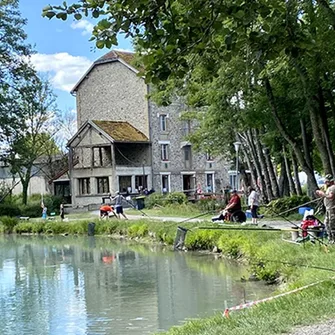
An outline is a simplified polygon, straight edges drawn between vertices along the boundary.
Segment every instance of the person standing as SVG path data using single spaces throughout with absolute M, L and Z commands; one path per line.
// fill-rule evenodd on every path
M 249 208 L 250 207 L 252 218 L 252 224 L 258 225 L 257 224 L 259 223 L 257 221 L 258 217 L 259 199 L 259 195 L 255 188 L 251 187 L 249 189 L 248 204 Z
M 335 242 L 335 192 L 334 177 L 330 174 L 325 175 L 326 192 L 320 191 L 322 190 L 317 190 L 316 193 L 319 197 L 323 197 L 324 199 L 324 204 L 326 211 L 324 223 L 325 223 L 326 229 L 328 235 L 328 239 L 330 244 L 334 244 Z
M 60 205 L 60 215 L 61 221 L 63 221 L 65 217 L 64 205 L 62 202 Z
M 45 221 L 47 218 L 47 208 L 44 204 L 43 201 L 41 205 L 42 209 L 42 219 Z
M 126 215 L 123 212 L 123 206 L 122 204 L 125 199 L 117 190 L 115 197 L 110 200 L 115 201 L 115 205 L 114 205 L 116 213 L 117 214 L 119 219 L 121 214 L 125 219 L 127 219 Z

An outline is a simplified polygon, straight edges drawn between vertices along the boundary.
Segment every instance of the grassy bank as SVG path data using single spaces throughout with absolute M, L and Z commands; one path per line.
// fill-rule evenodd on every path
M 297 245 L 283 241 L 281 232 L 246 231 L 238 230 L 234 231 L 197 229 L 195 224 L 183 223 L 183 227 L 191 229 L 186 236 L 185 245 L 188 250 L 219 250 L 223 256 L 238 259 L 250 266 L 250 273 L 270 283 L 280 283 L 278 291 L 285 291 L 331 277 L 334 272 L 313 268 L 315 267 L 334 268 L 335 247 L 331 246 L 327 248 L 321 244 L 306 243 L 305 245 Z M 191 321 L 181 327 L 174 328 L 167 332 L 168 335 L 202 334 L 277 334 L 290 329 L 293 325 L 313 323 L 318 320 L 335 316 L 335 307 L 331 300 L 335 292 L 335 286 L 332 280 L 311 288 L 243 311 L 232 312 L 228 320 L 219 315 L 203 320 Z M 109 221 L 96 221 L 95 231 L 96 235 L 109 235 L 126 237 L 133 240 L 137 239 L 151 243 L 163 243 L 172 247 L 176 235 L 178 223 L 146 220 L 130 221 L 113 219 Z M 82 220 L 66 222 L 48 221 L 46 223 L 40 222 L 1 220 L 0 231 L 7 232 L 37 234 L 87 234 L 87 227 L 90 220 Z M 211 223 L 202 223 L 202 227 L 219 227 Z

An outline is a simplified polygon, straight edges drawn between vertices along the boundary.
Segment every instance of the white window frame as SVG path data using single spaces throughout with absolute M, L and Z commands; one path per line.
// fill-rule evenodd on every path
M 206 193 L 207 191 L 208 183 L 207 185 L 208 177 L 210 175 L 212 176 L 211 180 L 212 188 L 211 192 L 214 193 L 215 193 L 215 172 L 213 171 L 207 171 L 206 173 L 205 171 L 206 179 Z
M 161 160 L 165 162 L 168 161 L 169 161 L 169 144 L 165 143 L 160 144 L 161 146 Z
M 159 117 L 160 131 L 164 131 L 163 132 L 167 131 L 167 115 L 165 114 L 160 114 Z
M 167 177 L 167 181 L 168 185 L 167 193 L 171 192 L 171 173 L 160 173 L 161 190 L 163 193 L 163 178 L 166 177 Z

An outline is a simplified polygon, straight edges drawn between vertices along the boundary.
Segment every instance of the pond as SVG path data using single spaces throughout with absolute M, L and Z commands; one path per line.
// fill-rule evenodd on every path
M 0 236 L 0 333 L 8 335 L 17 334 L 33 335 L 42 334 L 64 335 L 101 334 L 130 335 L 151 334 L 166 330 L 175 325 L 180 325 L 188 319 L 210 316 L 217 312 L 221 312 L 227 307 L 270 295 L 274 287 L 266 286 L 259 282 L 242 282 L 241 277 L 247 274 L 246 269 L 232 262 L 215 259 L 213 255 L 197 253 L 186 253 L 174 252 L 169 248 L 152 247 L 112 240 L 106 237 L 48 237 L 26 236 Z

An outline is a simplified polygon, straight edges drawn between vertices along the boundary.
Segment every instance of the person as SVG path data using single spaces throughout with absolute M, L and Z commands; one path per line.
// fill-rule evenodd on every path
M 100 219 L 107 218 L 109 217 L 109 214 L 113 214 L 116 218 L 117 216 L 114 211 L 114 208 L 108 204 L 102 204 L 100 208 Z
M 42 219 L 45 220 L 47 219 L 47 208 L 44 204 L 43 201 L 41 205 L 42 209 Z
M 249 190 L 248 202 L 248 206 L 250 207 L 252 219 L 252 224 L 258 225 L 257 224 L 259 223 L 257 221 L 258 217 L 259 199 L 259 195 L 257 191 L 252 187 L 250 187 Z
M 115 201 L 115 207 L 116 213 L 119 219 L 121 214 L 126 220 L 127 218 L 123 211 L 123 206 L 122 204 L 125 199 L 117 190 L 115 197 L 111 199 L 113 200 L 111 201 Z
M 232 192 L 231 190 L 231 197 L 225 209 L 228 213 L 228 217 L 230 220 L 230 217 L 234 212 L 241 211 L 242 207 L 241 204 L 241 200 L 237 192 L 237 190 L 233 190 Z
M 65 217 L 64 205 L 62 202 L 60 205 L 60 215 L 61 221 L 63 221 Z
M 324 223 L 325 224 L 329 242 L 330 244 L 334 244 L 335 242 L 335 192 L 334 177 L 330 174 L 325 175 L 326 192 L 320 191 L 322 190 L 317 190 L 316 193 L 319 197 L 323 197 L 324 199 L 324 204 L 326 211 Z

